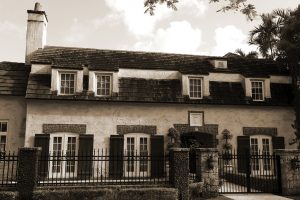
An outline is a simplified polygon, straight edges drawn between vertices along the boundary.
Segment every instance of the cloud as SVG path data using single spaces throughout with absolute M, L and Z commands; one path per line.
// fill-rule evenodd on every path
M 178 9 L 181 10 L 188 11 L 187 13 L 198 16 L 200 16 L 204 15 L 207 10 L 208 6 L 207 7 L 207 2 L 202 0 L 181 0 L 183 1 L 179 1 L 178 5 Z
M 171 14 L 172 10 L 169 9 L 164 6 L 158 6 L 156 10 L 156 14 L 153 16 L 144 13 L 145 8 L 144 7 L 143 1 L 139 0 L 132 0 L 128 1 L 120 0 L 105 0 L 106 3 L 110 9 L 114 12 L 119 14 L 119 19 L 123 21 L 127 27 L 129 31 L 135 35 L 136 36 L 141 36 L 150 35 L 154 30 L 156 23 L 160 20 L 167 17 Z
M 233 52 L 237 49 L 239 48 L 246 52 L 248 52 L 256 49 L 255 47 L 251 46 L 248 45 L 248 37 L 239 29 L 232 25 L 229 25 L 224 27 L 220 27 L 215 30 L 215 36 L 216 46 L 213 48 L 212 55 L 217 56 L 222 56 L 229 52 Z
M 72 23 L 68 30 L 66 31 L 65 42 L 77 45 L 79 45 L 86 41 L 91 39 L 91 37 L 96 37 L 95 34 L 96 33 L 104 27 L 107 29 L 109 26 L 113 26 L 117 24 L 118 22 L 116 19 L 116 15 L 112 14 L 109 14 L 104 17 L 100 18 L 96 18 L 83 21 L 76 18 L 74 18 Z
M 175 22 L 171 22 L 169 26 L 165 29 L 160 28 L 150 37 L 142 39 L 135 44 L 134 47 L 135 50 L 152 51 L 171 52 L 176 53 L 199 54 L 199 49 L 202 43 L 202 34 L 201 30 L 197 28 L 193 28 L 189 22 L 185 21 L 177 21 Z
M 2 48 L 0 48 L 0 61 L 7 60 L 12 61 L 16 61 L 20 62 L 24 61 L 24 56 L 25 46 L 26 29 L 25 26 L 15 24 L 9 21 L 0 21 L 0 43 Z
M 19 26 L 17 26 L 17 25 L 13 23 L 8 21 L 3 21 L 5 22 L 0 22 L 0 34 L 3 35 L 7 35 L 11 37 L 11 35 L 13 35 L 19 39 L 24 39 L 25 37 L 25 29 L 26 31 L 25 27 Z
M 174 11 L 165 5 L 157 5 L 154 16 L 150 16 L 147 12 L 147 14 L 144 13 L 145 8 L 144 7 L 143 1 L 139 0 L 132 0 L 128 1 L 120 0 L 104 0 L 110 9 L 114 12 L 119 14 L 119 19 L 124 22 L 128 29 L 128 31 L 135 35 L 137 37 L 148 36 L 154 33 L 156 28 L 157 23 L 168 18 L 175 13 Z M 184 0 L 179 2 L 177 6 L 180 11 L 194 14 L 196 16 L 205 14 L 207 7 L 203 0 Z
M 69 32 L 65 38 L 65 41 L 69 43 L 78 44 L 84 41 L 88 37 L 90 30 L 91 29 L 84 26 L 86 25 L 82 22 L 80 22 L 76 17 L 73 21 L 73 22 L 68 31 Z

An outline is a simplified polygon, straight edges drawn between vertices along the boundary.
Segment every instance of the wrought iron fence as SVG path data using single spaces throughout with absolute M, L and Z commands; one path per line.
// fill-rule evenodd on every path
M 148 155 L 147 153 L 129 152 L 121 152 L 117 155 L 112 156 L 105 150 L 95 150 L 92 152 L 78 155 L 73 152 L 51 152 L 48 154 L 41 155 L 39 162 L 39 167 L 38 186 L 66 185 L 119 185 L 156 184 L 165 185 L 169 184 L 169 161 L 168 157 Z
M 17 155 L 13 152 L 0 152 L 0 186 L 3 187 L 15 187 L 17 184 L 17 173 L 18 159 L 18 155 Z
M 226 151 L 219 154 L 219 174 L 221 182 L 220 193 L 259 193 L 263 192 L 272 193 L 280 193 L 281 191 L 280 161 L 278 156 L 259 152 L 256 154 L 251 154 L 248 152 L 244 152 Z

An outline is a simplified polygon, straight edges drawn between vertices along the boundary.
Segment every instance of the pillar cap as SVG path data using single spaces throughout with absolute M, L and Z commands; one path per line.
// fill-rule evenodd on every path
M 216 148 L 197 148 L 194 150 L 198 151 L 203 152 L 218 152 L 218 149 Z
M 275 154 L 279 154 L 294 153 L 300 153 L 300 150 L 298 149 L 276 149 L 274 150 Z
M 18 151 L 22 150 L 20 151 L 40 151 L 43 149 L 40 147 L 22 147 L 18 149 L 20 150 Z
M 191 150 L 188 148 L 171 148 L 171 151 L 180 152 L 188 152 Z

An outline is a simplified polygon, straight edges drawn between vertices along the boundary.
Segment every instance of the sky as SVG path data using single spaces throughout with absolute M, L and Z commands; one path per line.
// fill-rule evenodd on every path
M 247 42 L 249 33 L 255 26 L 259 25 L 260 21 L 259 17 L 252 21 L 247 21 L 246 17 L 238 12 L 215 12 L 224 4 L 220 3 L 214 4 L 209 4 L 209 0 L 180 0 L 177 5 L 178 11 L 174 11 L 163 5 L 157 7 L 154 17 L 144 13 L 143 0 L 39 0 L 48 17 L 47 45 L 122 50 L 145 51 L 205 55 L 222 56 L 228 52 L 234 52 L 237 48 L 241 48 L 245 52 L 256 50 L 256 46 L 249 46 Z M 32 10 L 36 1 L 32 0 L 0 0 L 0 61 L 24 62 L 26 40 L 27 10 Z M 288 8 L 295 9 L 300 2 L 298 0 L 247 0 L 256 6 L 258 13 L 266 13 L 278 8 Z

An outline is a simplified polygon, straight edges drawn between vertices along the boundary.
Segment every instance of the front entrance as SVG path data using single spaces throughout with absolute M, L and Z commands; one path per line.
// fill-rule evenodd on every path
M 50 162 L 49 177 L 60 178 L 68 178 L 75 177 L 77 174 L 77 162 L 75 159 L 76 154 L 77 156 L 78 150 L 78 135 L 74 134 L 60 133 L 62 134 L 55 134 L 51 135 L 50 140 Z
M 131 134 L 126 134 L 124 139 L 125 155 L 125 167 L 124 176 L 127 177 L 146 177 L 150 175 L 150 154 L 149 156 L 150 148 L 150 137 L 148 134 L 134 133 L 129 133 Z

